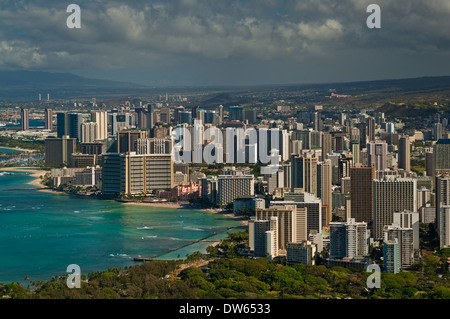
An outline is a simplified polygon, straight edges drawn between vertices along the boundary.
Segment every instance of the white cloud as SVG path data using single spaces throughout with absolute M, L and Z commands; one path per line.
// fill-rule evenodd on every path
M 75 30 L 66 28 L 66 5 L 58 1 L 42 0 L 4 3 L 0 11 L 0 66 L 23 68 L 71 68 L 91 68 L 98 69 L 167 66 L 204 60 L 221 62 L 226 61 L 261 61 L 266 64 L 272 61 L 282 61 L 295 67 L 315 61 L 318 55 L 325 62 L 347 57 L 349 52 L 362 52 L 375 49 L 396 54 L 400 51 L 412 55 L 438 54 L 450 55 L 450 18 L 450 2 L 446 0 L 413 0 L 406 2 L 395 0 L 382 0 L 378 2 L 382 9 L 382 29 L 376 31 L 365 28 L 366 6 L 374 1 L 367 0 L 313 0 L 291 1 L 272 0 L 224 1 L 184 0 L 143 2 L 139 1 L 94 1 L 80 0 L 82 28 Z

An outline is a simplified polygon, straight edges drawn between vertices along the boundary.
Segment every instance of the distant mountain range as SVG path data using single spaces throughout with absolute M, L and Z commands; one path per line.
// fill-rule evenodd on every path
M 199 91 L 215 91 L 211 95 L 207 96 L 203 102 L 208 105 L 227 104 L 227 101 L 233 104 L 241 102 L 243 97 L 240 92 L 248 90 L 247 92 L 262 92 L 270 88 L 278 92 L 289 91 L 317 90 L 323 93 L 329 89 L 335 89 L 337 93 L 354 95 L 371 92 L 379 96 L 410 96 L 414 94 L 427 94 L 438 92 L 447 95 L 450 90 L 450 76 L 423 77 L 417 78 L 334 83 L 286 85 L 235 87 L 200 87 L 160 88 L 150 87 L 134 83 L 117 81 L 94 79 L 87 78 L 69 73 L 57 73 L 38 71 L 0 71 L 0 102 L 25 102 L 36 101 L 39 93 L 45 98 L 48 92 L 53 99 L 109 98 L 146 94 L 159 94 L 167 90 L 180 93 L 192 90 Z M 244 97 L 243 101 L 248 102 L 248 98 Z
M 132 83 L 94 79 L 90 79 L 69 73 L 56 73 L 37 71 L 0 71 L 0 87 L 5 88 L 29 87 L 38 88 L 53 88 L 78 87 L 124 87 L 122 86 L 131 87 L 144 87 L 137 84 Z
M 57 73 L 37 71 L 0 71 L 0 101 L 36 101 L 40 92 L 44 100 L 48 92 L 52 98 L 76 98 L 74 97 L 84 98 L 95 97 L 97 93 L 106 96 L 113 95 L 116 93 L 125 94 L 125 92 L 135 90 L 141 90 L 146 87 L 134 83 L 94 79 L 87 78 L 69 73 Z

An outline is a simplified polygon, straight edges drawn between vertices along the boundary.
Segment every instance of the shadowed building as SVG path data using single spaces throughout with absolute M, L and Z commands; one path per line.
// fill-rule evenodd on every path
M 373 228 L 373 181 L 376 177 L 375 164 L 369 167 L 365 167 L 359 164 L 350 168 L 350 178 L 351 182 L 350 184 L 351 206 L 351 217 L 355 219 L 358 222 L 366 222 L 369 230 Z

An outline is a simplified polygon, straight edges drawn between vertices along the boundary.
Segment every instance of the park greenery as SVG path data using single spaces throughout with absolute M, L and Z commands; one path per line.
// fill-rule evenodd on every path
M 242 257 L 242 250 L 247 247 L 248 236 L 246 232 L 231 233 L 218 246 L 209 246 L 207 255 L 197 252 L 186 256 L 186 259 L 169 261 L 155 260 L 138 265 L 124 268 L 111 268 L 105 271 L 92 273 L 81 277 L 81 288 L 69 289 L 66 284 L 67 276 L 55 277 L 46 282 L 42 281 L 32 282 L 27 277 L 24 283 L 11 283 L 0 285 L 0 294 L 3 298 L 24 299 L 191 299 L 253 299 L 257 298 L 270 299 L 338 299 L 450 299 L 450 286 L 448 266 L 445 262 L 450 256 L 450 249 L 439 250 L 434 254 L 426 255 L 420 263 L 413 265 L 412 269 L 395 274 L 381 273 L 381 288 L 367 289 L 367 279 L 370 273 L 341 267 L 328 268 L 323 265 L 310 266 L 301 264 L 289 265 L 279 261 L 271 261 L 265 258 Z
M 34 150 L 40 153 L 44 153 L 45 151 L 45 146 L 43 142 L 44 141 L 34 140 L 27 140 L 4 136 L 0 136 L 0 145 L 6 147 L 14 148 L 18 148 Z

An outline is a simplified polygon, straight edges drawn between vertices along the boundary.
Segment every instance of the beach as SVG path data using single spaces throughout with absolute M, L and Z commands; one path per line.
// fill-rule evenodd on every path
M 167 208 L 184 209 L 195 209 L 197 208 L 187 206 L 174 202 L 138 202 L 130 201 L 128 202 L 123 202 L 123 204 L 128 205 L 142 206 L 153 207 Z M 235 220 L 240 222 L 243 226 L 248 226 L 248 219 L 243 218 L 240 216 L 235 216 L 234 213 L 224 213 L 224 210 L 218 209 L 209 208 L 207 209 L 198 209 L 198 210 L 214 214 L 221 214 L 227 217 Z
M 29 182 L 27 184 L 35 186 L 40 188 L 39 191 L 50 192 L 55 192 L 43 185 L 42 184 L 41 176 L 43 177 L 49 171 L 41 170 L 36 168 L 30 167 L 3 167 L 5 168 L 0 168 L 0 171 L 15 172 L 26 172 L 31 174 L 29 175 L 36 178 Z
M 139 202 L 129 201 L 127 202 L 121 202 L 125 205 L 145 206 L 150 207 L 170 208 L 181 209 L 185 208 L 186 207 L 178 203 L 170 202 Z
M 14 147 L 10 147 L 0 146 L 0 148 L 6 149 L 19 151 L 22 152 L 26 152 L 30 153 L 37 152 L 37 150 L 26 149 L 22 148 Z

